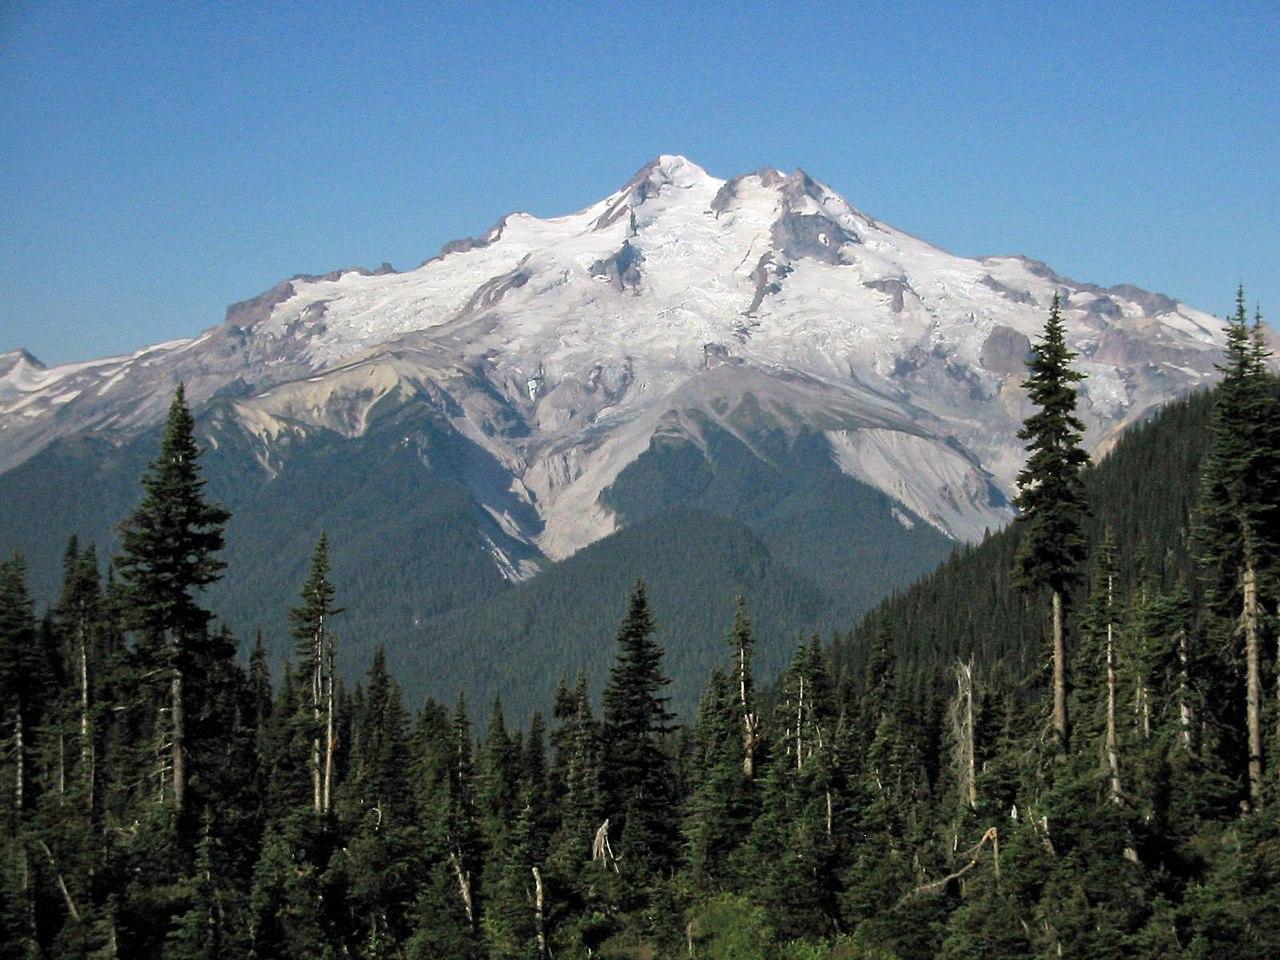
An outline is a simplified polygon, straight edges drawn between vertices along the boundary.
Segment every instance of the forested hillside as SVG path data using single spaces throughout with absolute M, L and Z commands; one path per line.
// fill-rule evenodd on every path
M 1045 612 L 1015 586 L 1012 571 L 1020 530 L 1015 525 L 990 535 L 979 545 L 960 548 L 934 572 L 882 603 L 853 633 L 837 637 L 833 650 L 835 666 L 840 675 L 858 676 L 876 631 L 886 626 L 894 638 L 894 650 L 905 667 L 933 675 L 962 654 L 985 664 L 1002 663 L 1020 673 L 1036 669 L 1043 651 L 1030 640 L 1045 630 Z M 1165 405 L 1153 418 L 1128 430 L 1106 457 L 1082 475 L 1091 511 L 1083 520 L 1091 551 L 1095 553 L 1109 529 L 1117 545 L 1118 573 L 1127 583 L 1145 575 L 1156 577 L 1165 589 L 1180 583 L 1199 594 L 1192 538 L 1192 522 L 1211 425 L 1215 393 L 1203 391 Z
M 262 632 L 273 672 L 291 652 L 285 613 L 317 537 L 328 532 L 335 577 L 345 586 L 345 614 L 335 626 L 344 638 L 343 677 L 353 683 L 368 669 L 379 647 L 411 697 L 451 698 L 459 688 L 478 701 L 499 695 L 525 715 L 552 695 L 563 663 L 582 667 L 598 687 L 607 672 L 611 638 L 632 581 L 644 575 L 661 610 L 660 637 L 675 660 L 673 698 L 682 717 L 692 715 L 704 676 L 719 654 L 714 637 L 731 615 L 733 594 L 740 589 L 760 599 L 762 671 L 776 676 L 802 635 L 851 624 L 890 591 L 933 569 L 956 544 L 876 488 L 841 473 L 820 433 L 753 435 L 757 451 L 712 423 L 700 424 L 705 450 L 681 436 L 663 438 L 620 473 L 604 497 L 623 527 L 557 564 L 507 538 L 465 486 L 495 469 L 481 451 L 451 435 L 418 406 L 390 407 L 357 440 L 316 430 L 305 442 L 284 443 L 271 472 L 258 462 L 262 449 L 227 421 L 223 399 L 193 413 L 210 497 L 233 512 L 226 528 L 225 576 L 209 588 L 208 607 L 240 637 Z M 62 439 L 16 469 L 0 474 L 0 550 L 23 548 L 35 597 L 51 601 L 60 590 L 62 537 L 73 533 L 107 553 L 118 547 L 115 525 L 137 502 L 137 481 L 161 437 L 158 429 L 119 447 L 103 439 Z M 541 565 L 541 572 L 521 584 L 504 580 L 489 541 L 512 563 Z M 481 523 L 489 542 L 475 535 Z
M 1019 479 L 1019 521 L 876 610 L 835 645 L 806 641 L 768 692 L 759 688 L 758 623 L 806 595 L 771 575 L 717 627 L 720 664 L 705 680 L 695 720 L 679 726 L 670 708 L 671 675 L 688 667 L 666 657 L 655 628 L 663 613 L 640 581 L 619 608 L 606 684 L 596 690 L 572 666 L 540 711 L 507 714 L 501 702 L 474 706 L 489 721 L 474 729 L 467 701 L 407 703 L 381 652 L 357 685 L 343 683 L 340 615 L 354 587 L 334 572 L 329 538 L 320 536 L 288 612 L 294 654 L 275 683 L 260 639 L 242 663 L 238 638 L 216 624 L 203 590 L 222 577 L 227 516 L 206 488 L 193 418 L 180 390 L 111 563 L 74 540 L 66 549 L 62 595 L 46 612 L 34 609 L 20 557 L 0 562 L 0 777 L 6 787 L 0 871 L 0 958 L 254 958 L 881 960 L 1068 958 L 1271 958 L 1280 939 L 1280 382 L 1269 372 L 1259 323 L 1248 323 L 1242 301 L 1229 326 L 1221 386 L 1172 407 L 1130 435 L 1095 469 L 1084 464 L 1072 366 L 1056 304 L 1029 361 L 1028 463 Z M 493 651 L 480 637 L 460 659 Z M 681 518 L 695 537 L 697 513 Z
M 706 673 L 721 659 L 719 638 L 732 616 L 735 593 L 751 595 L 759 633 L 758 668 L 763 677 L 777 677 L 804 635 L 852 623 L 895 587 L 907 583 L 948 556 L 955 545 L 920 518 L 911 518 L 883 492 L 839 472 L 820 434 L 757 436 L 767 460 L 725 431 L 703 425 L 704 449 L 680 437 L 657 442 L 620 475 L 603 498 L 625 523 L 622 529 L 510 590 L 427 621 L 394 646 L 389 660 L 396 672 L 419 678 L 413 689 L 447 696 L 445 684 L 495 695 L 524 715 L 548 700 L 566 663 L 574 663 L 598 688 L 613 656 L 611 641 L 631 583 L 643 576 L 658 614 L 657 635 L 666 652 L 673 709 L 682 717 L 692 717 Z M 439 664 L 453 665 L 441 676 Z

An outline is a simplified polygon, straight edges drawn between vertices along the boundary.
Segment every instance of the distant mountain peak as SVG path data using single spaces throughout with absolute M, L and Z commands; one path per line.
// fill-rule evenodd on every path
M 1220 322 L 1175 301 L 1128 286 L 1103 288 L 1067 280 L 1042 263 L 1019 257 L 973 259 L 955 256 L 866 215 L 809 172 L 768 167 L 723 181 L 680 154 L 662 154 L 642 166 L 620 189 L 574 213 L 547 218 L 510 213 L 480 236 L 447 243 L 439 255 L 408 271 L 351 269 L 296 277 L 228 310 L 227 322 L 202 336 L 124 356 L 7 377 L 0 401 L 0 470 L 24 461 L 57 438 L 92 431 L 129 434 L 156 422 L 179 379 L 197 404 L 219 398 L 262 450 L 263 464 L 276 464 L 289 444 L 323 431 L 353 439 L 407 405 L 424 409 L 506 471 L 503 480 L 487 479 L 479 500 L 505 519 L 504 534 L 560 558 L 611 532 L 620 521 L 602 499 L 608 486 L 651 445 L 674 433 L 700 443 L 701 422 L 713 422 L 753 449 L 768 449 L 757 437 L 820 434 L 842 471 L 874 486 L 948 536 L 965 539 L 1008 518 L 1007 496 L 1023 454 L 1015 433 L 1026 408 L 1018 383 L 1024 348 L 1039 332 L 1054 291 L 1071 290 L 1064 312 L 1070 342 L 1087 374 L 1081 409 L 1094 447 L 1171 397 L 1211 382 L 1221 341 Z
M 17 348 L 0 354 L 0 375 L 21 364 L 39 369 L 45 369 L 45 365 L 25 348 Z

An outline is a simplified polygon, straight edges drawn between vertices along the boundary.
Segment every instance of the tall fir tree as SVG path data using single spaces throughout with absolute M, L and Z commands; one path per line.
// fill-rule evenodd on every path
M 1029 458 L 1017 478 L 1019 492 L 1015 502 L 1019 510 L 1016 522 L 1022 534 L 1013 563 L 1017 583 L 1030 590 L 1048 590 L 1051 598 L 1053 727 L 1061 745 L 1065 747 L 1069 740 L 1067 666 L 1064 607 L 1066 595 L 1078 577 L 1078 568 L 1087 553 L 1083 525 L 1087 510 L 1081 474 L 1090 459 L 1081 445 L 1084 425 L 1076 415 L 1077 393 L 1075 386 L 1084 376 L 1069 365 L 1076 355 L 1067 347 L 1059 297 L 1055 293 L 1042 338 L 1034 345 L 1028 363 L 1029 376 L 1023 385 L 1035 410 L 1025 421 L 1018 435 L 1026 444 Z
M 336 641 L 331 628 L 330 619 L 343 611 L 335 603 L 336 591 L 330 580 L 330 566 L 327 534 L 321 533 L 312 556 L 308 576 L 300 591 L 301 603 L 290 611 L 292 634 L 295 640 L 300 674 L 308 678 L 309 692 L 303 721 L 309 729 L 310 748 L 309 760 L 312 780 L 313 808 L 317 816 L 327 815 L 332 807 L 336 736 Z
M 167 733 L 170 761 L 167 773 L 173 810 L 179 818 L 183 817 L 187 786 L 186 682 L 196 650 L 205 642 L 210 614 L 201 607 L 194 592 L 217 581 L 225 565 L 216 555 L 224 547 L 224 528 L 230 513 L 206 499 L 193 418 L 180 383 L 170 406 L 157 459 L 150 464 L 142 479 L 143 500 L 120 526 L 121 553 L 116 563 L 127 589 L 131 624 L 145 635 L 148 652 L 168 678 Z
M 628 610 L 617 635 L 618 652 L 603 697 L 604 790 L 609 819 L 622 827 L 619 845 L 635 880 L 651 879 L 671 863 L 674 843 L 674 798 L 671 794 L 671 765 L 665 747 L 673 718 L 663 691 L 669 682 L 662 669 L 663 650 L 654 638 L 655 624 L 649 608 L 644 581 L 638 581 L 631 595 Z
M 1264 778 L 1263 685 L 1267 600 L 1274 602 L 1277 593 L 1275 572 L 1280 559 L 1280 430 L 1275 425 L 1280 416 L 1280 392 L 1266 368 L 1267 355 L 1260 328 L 1250 329 L 1242 287 L 1238 292 L 1236 311 L 1226 325 L 1226 356 L 1219 368 L 1223 377 L 1215 398 L 1211 443 L 1205 462 L 1195 528 L 1200 558 L 1220 642 L 1230 650 L 1229 662 L 1243 663 L 1245 774 L 1249 801 L 1255 805 L 1262 803 Z

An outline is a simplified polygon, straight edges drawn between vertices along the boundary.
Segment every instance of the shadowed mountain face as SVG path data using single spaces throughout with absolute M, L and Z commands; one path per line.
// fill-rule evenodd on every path
M 213 491 L 237 514 L 229 533 L 230 574 L 211 599 L 241 631 L 259 625 L 279 636 L 309 548 L 322 528 L 335 540 L 352 651 L 384 641 L 419 665 L 421 689 L 445 691 L 470 669 L 478 693 L 503 688 L 501 667 L 467 667 L 461 629 L 486 629 L 486 657 L 564 648 L 545 669 L 572 668 L 603 634 L 584 630 L 578 647 L 563 637 L 583 621 L 546 613 L 558 604 L 613 610 L 600 595 L 644 572 L 656 580 L 685 562 L 717 572 L 701 597 L 670 591 L 672 640 L 719 657 L 718 628 L 698 618 L 744 586 L 791 582 L 777 643 L 864 605 L 933 564 L 953 542 L 974 540 L 1011 517 L 1008 499 L 1021 457 L 1022 362 L 1056 291 L 1063 295 L 1069 339 L 1086 374 L 1082 411 L 1094 449 L 1165 400 L 1210 382 L 1222 339 L 1215 319 L 1154 293 L 1073 282 L 1024 257 L 959 258 L 872 219 L 805 174 L 765 170 L 723 182 L 681 157 L 660 156 L 617 192 L 576 214 L 547 220 L 517 213 L 408 272 L 352 270 L 294 278 L 229 310 L 226 321 L 200 335 L 119 357 L 49 368 L 22 351 L 0 355 L 0 548 L 27 552 L 41 596 L 52 592 L 62 538 L 74 531 L 110 549 L 110 528 L 135 502 L 136 481 L 175 383 L 184 381 L 197 408 Z M 685 529 L 725 542 L 723 565 L 689 552 Z M 615 564 L 614 580 L 581 573 L 586 557 Z M 618 544 L 654 553 L 646 564 Z M 858 552 L 872 540 L 887 553 Z

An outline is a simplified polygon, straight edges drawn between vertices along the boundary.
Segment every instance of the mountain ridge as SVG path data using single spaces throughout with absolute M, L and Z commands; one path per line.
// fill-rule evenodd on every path
M 934 565 L 957 543 L 975 542 L 1007 522 L 1021 448 L 1024 360 L 1056 294 L 1085 380 L 1080 400 L 1088 447 L 1097 453 L 1158 405 L 1214 381 L 1222 340 L 1219 320 L 1156 293 L 1075 282 L 1024 256 L 961 258 L 875 219 L 808 174 L 766 168 L 725 181 L 677 155 L 661 155 L 606 197 L 562 217 L 508 213 L 481 235 L 453 242 L 412 270 L 354 268 L 293 277 L 228 308 L 224 321 L 197 334 L 119 356 L 47 368 L 16 352 L 0 377 L 0 549 L 27 552 L 42 597 L 55 586 L 59 560 L 31 523 L 113 546 L 112 528 L 136 495 L 136 471 L 179 381 L 195 409 L 215 491 L 237 515 L 228 533 L 231 567 L 251 571 L 210 596 L 243 633 L 288 602 L 313 539 L 325 530 L 365 602 L 350 626 L 364 649 L 379 641 L 408 652 L 432 648 L 428 626 L 460 649 L 456 624 L 493 624 L 504 595 L 599 543 L 614 566 L 628 562 L 622 544 L 643 545 L 649 567 L 669 555 L 672 579 L 696 583 L 713 566 L 731 581 L 737 566 L 685 550 L 674 515 L 694 517 L 702 535 L 724 538 L 751 569 L 774 569 L 798 591 L 780 634 L 831 625 L 838 609 L 850 616 Z M 689 644 L 706 624 L 686 590 L 672 617 Z M 510 647 L 548 642 L 556 619 L 528 631 L 506 638 Z M 69 503 L 61 491 L 75 476 L 96 490 L 84 503 Z M 805 530 L 809 544 L 796 544 L 768 526 L 772 521 Z M 888 551 L 859 553 L 868 537 Z
M 843 408 L 846 421 L 833 424 L 833 459 L 852 434 L 894 407 L 897 431 L 930 438 L 939 452 L 959 448 L 1008 495 L 1019 452 L 1009 437 L 1021 411 L 1011 383 L 1050 292 L 1064 287 L 1067 315 L 1086 363 L 1096 366 L 1086 420 L 1095 446 L 1149 408 L 1210 378 L 1218 333 L 1213 319 L 1156 293 L 1077 283 L 1024 256 L 959 258 L 881 223 L 802 170 L 788 174 L 771 167 L 722 181 L 678 154 L 652 159 L 614 193 L 569 215 L 547 218 L 510 212 L 481 236 L 451 242 L 413 271 L 355 268 L 293 277 L 228 309 L 226 320 L 195 337 L 147 347 L 133 354 L 49 368 L 22 385 L 0 376 L 0 470 L 15 466 L 55 438 L 86 430 L 129 434 L 157 421 L 169 390 L 182 379 L 196 404 L 235 394 L 244 423 L 261 425 L 265 436 L 293 428 L 291 413 L 315 427 L 335 392 L 322 386 L 308 400 L 306 385 L 331 377 L 347 384 L 363 375 L 375 392 L 428 390 L 454 411 L 457 428 L 505 462 L 546 526 L 538 549 L 561 558 L 615 529 L 595 502 L 609 479 L 642 451 L 662 419 L 688 397 L 697 405 L 723 405 L 722 378 L 701 373 L 726 362 L 757 383 L 757 395 L 781 394 L 774 419 Z M 1008 518 L 977 498 L 942 518 L 956 492 L 936 491 L 913 505 L 949 537 L 967 541 Z M 899 470 L 865 478 L 895 496 L 907 482 Z M 617 448 L 595 457 L 594 440 L 612 428 Z M 286 392 L 299 398 L 281 418 L 270 409 Z

